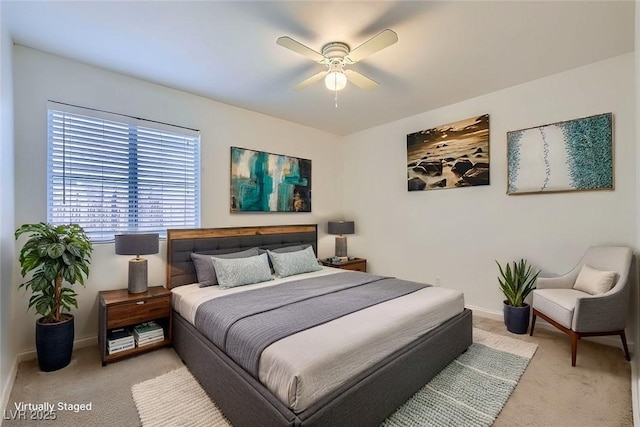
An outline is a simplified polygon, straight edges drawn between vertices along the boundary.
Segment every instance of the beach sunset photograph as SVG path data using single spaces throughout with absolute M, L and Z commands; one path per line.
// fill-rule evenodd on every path
M 420 191 L 436 189 L 489 185 L 489 115 L 487 114 L 412 133 L 407 135 L 407 169 L 408 191 Z

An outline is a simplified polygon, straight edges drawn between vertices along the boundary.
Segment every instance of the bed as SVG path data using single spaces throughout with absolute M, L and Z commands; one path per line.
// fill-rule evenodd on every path
M 167 245 L 167 286 L 174 292 L 173 305 L 172 339 L 174 348 L 193 374 L 235 427 L 248 426 L 375 426 L 381 422 L 472 343 L 471 312 L 465 308 L 456 292 L 389 278 L 328 268 L 284 279 L 290 282 L 282 286 L 277 282 L 246 286 L 237 295 L 252 295 L 261 303 L 283 287 L 306 286 L 314 280 L 345 288 L 347 292 L 359 292 L 364 286 L 351 284 L 352 280 L 371 281 L 371 286 L 383 291 L 407 287 L 405 294 L 377 302 L 316 326 L 301 326 L 299 332 L 260 347 L 262 352 L 255 360 L 240 360 L 230 347 L 228 355 L 203 326 L 196 323 L 195 309 L 188 301 L 199 301 L 207 289 L 199 287 L 192 253 L 215 256 L 258 248 L 265 250 L 295 247 L 310 247 L 317 254 L 317 224 L 305 225 L 244 227 L 206 229 L 168 230 Z M 388 334 L 396 347 L 384 347 L 381 339 L 369 339 L 371 347 L 359 344 L 359 337 L 345 332 L 354 329 L 341 322 L 357 319 L 356 325 L 368 325 L 382 318 L 381 322 L 397 328 L 394 316 L 413 318 L 412 322 L 430 322 L 428 326 L 407 326 Z M 313 358 L 313 378 L 297 377 L 293 379 L 267 372 L 269 367 L 278 366 L 278 357 L 290 357 L 282 366 Z M 318 336 L 357 344 L 358 351 L 348 351 L 336 345 L 332 358 L 310 349 L 305 343 L 317 342 Z M 438 298 L 448 301 L 445 309 L 436 310 L 437 315 L 410 315 L 411 307 L 420 298 L 435 308 L 441 307 Z M 207 300 L 206 304 L 214 304 L 213 315 L 224 310 L 231 298 Z M 382 304 L 395 304 L 389 319 L 380 315 Z M 340 311 L 341 299 L 328 291 L 335 300 L 323 306 Z M 332 372 L 326 384 L 317 385 L 316 379 L 323 372 Z M 321 346 L 324 352 L 332 351 L 334 341 L 327 341 Z M 281 383 L 270 383 L 270 375 Z M 212 285 L 211 294 L 220 293 Z M 292 383 L 303 391 L 292 390 Z M 378 291 L 367 292 L 367 297 Z

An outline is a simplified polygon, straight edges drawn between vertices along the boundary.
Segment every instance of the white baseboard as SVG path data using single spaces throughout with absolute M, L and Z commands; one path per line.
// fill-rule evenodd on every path
M 98 340 L 97 335 L 91 337 L 74 340 L 73 348 L 76 349 L 84 348 L 96 345 L 98 345 Z M 35 348 L 34 349 L 21 352 L 18 355 L 18 361 L 21 362 L 36 359 L 37 356 Z
M 503 321 L 503 315 L 502 311 L 489 310 L 479 307 L 471 306 L 467 305 L 466 308 L 473 310 L 473 315 L 494 320 Z M 581 339 L 598 343 L 623 349 L 622 343 L 619 336 L 597 336 L 595 337 L 586 337 Z M 559 330 L 540 318 L 537 318 L 536 323 L 536 328 L 542 328 L 551 331 L 560 332 Z M 627 344 L 630 349 L 635 349 L 635 341 L 629 341 L 629 337 L 627 335 Z
M 638 356 L 637 352 L 632 355 L 631 366 L 631 372 L 632 394 L 632 409 L 634 424 L 634 426 L 640 426 L 639 403 L 639 383 L 640 379 L 638 377 Z
M 500 311 L 495 311 L 475 306 L 465 305 L 465 308 L 469 309 L 473 311 L 473 315 L 475 316 L 501 321 L 503 320 L 503 313 Z
M 7 407 L 12 389 L 17 375 L 19 361 L 18 363 L 18 357 L 16 356 L 13 361 L 6 381 L 2 389 L 2 394 L 1 407 L 4 414 Z

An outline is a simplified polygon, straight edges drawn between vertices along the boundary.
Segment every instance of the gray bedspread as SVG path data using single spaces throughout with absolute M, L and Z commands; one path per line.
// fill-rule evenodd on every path
M 391 278 L 387 278 L 359 272 L 345 272 L 308 279 L 294 281 L 274 286 L 219 297 L 201 304 L 196 312 L 195 326 L 204 335 L 250 373 L 257 378 L 260 355 L 267 346 L 282 338 L 376 304 L 414 292 L 430 285 Z

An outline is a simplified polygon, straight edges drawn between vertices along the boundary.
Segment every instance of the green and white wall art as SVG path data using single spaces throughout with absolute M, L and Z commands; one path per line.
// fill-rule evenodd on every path
M 231 147 L 231 201 L 230 206 L 231 212 L 311 212 L 311 160 L 235 147 Z
M 601 189 L 613 190 L 614 186 L 612 126 L 612 113 L 602 114 L 525 129 L 507 132 L 508 194 L 522 194 Z

